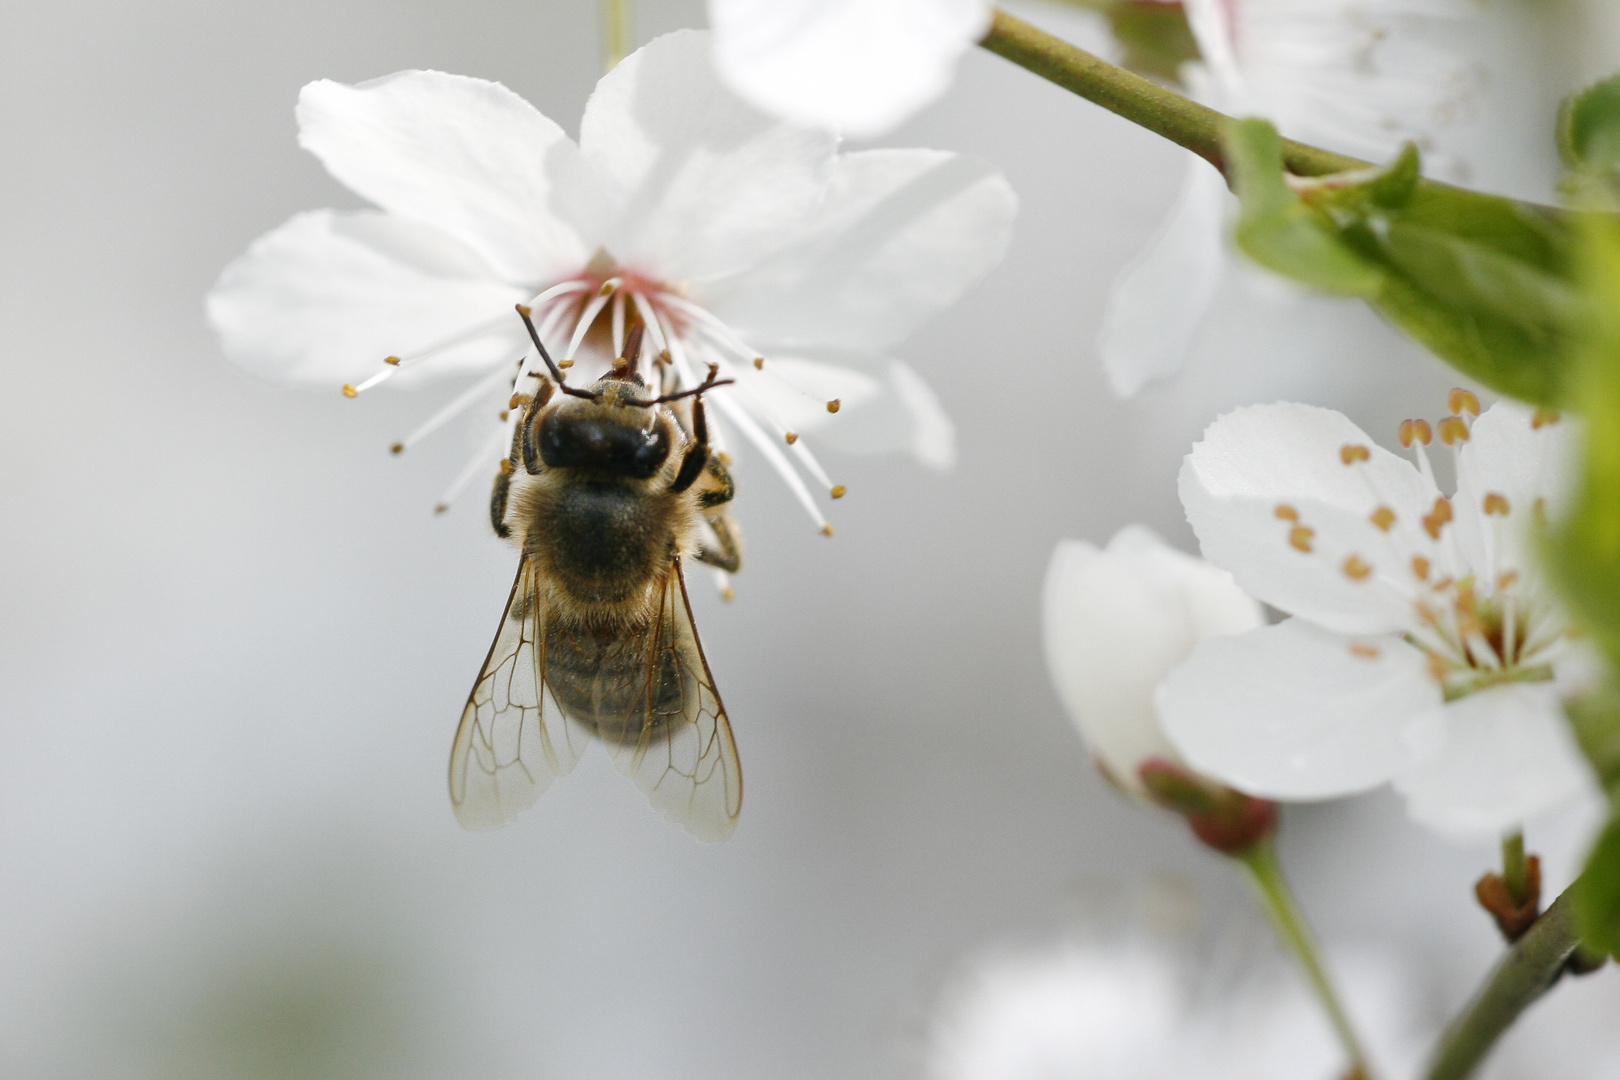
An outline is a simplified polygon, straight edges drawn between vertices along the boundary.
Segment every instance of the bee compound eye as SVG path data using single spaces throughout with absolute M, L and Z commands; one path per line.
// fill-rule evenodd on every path
M 569 416 L 559 411 L 542 419 L 539 434 L 539 446 L 542 459 L 550 467 L 582 467 L 639 479 L 647 479 L 656 474 L 668 457 L 671 437 L 664 424 L 643 428 L 596 416 Z

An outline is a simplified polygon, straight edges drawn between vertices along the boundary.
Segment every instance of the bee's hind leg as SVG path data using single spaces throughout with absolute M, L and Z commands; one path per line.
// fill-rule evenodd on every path
M 705 518 L 714 534 L 719 546 L 718 550 L 705 545 L 701 546 L 695 556 L 697 560 L 731 573 L 739 572 L 741 566 L 742 552 L 728 509 L 722 506 L 706 514 Z

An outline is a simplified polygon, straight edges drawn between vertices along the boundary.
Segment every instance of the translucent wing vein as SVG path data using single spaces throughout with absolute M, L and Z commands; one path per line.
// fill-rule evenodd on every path
M 459 822 L 470 830 L 500 827 L 532 803 L 554 778 L 571 770 L 588 742 L 586 730 L 566 717 L 544 680 L 544 606 L 539 579 L 531 560 L 525 558 L 519 568 L 500 628 L 462 714 L 451 755 L 449 777 L 451 800 Z
M 638 676 L 642 686 L 622 724 L 602 724 L 598 730 L 618 769 L 646 794 L 654 807 L 699 839 L 710 844 L 722 841 L 732 834 L 741 809 L 742 777 L 733 735 L 695 630 L 678 557 L 673 561 L 661 589 L 656 614 L 637 647 L 643 650 Z

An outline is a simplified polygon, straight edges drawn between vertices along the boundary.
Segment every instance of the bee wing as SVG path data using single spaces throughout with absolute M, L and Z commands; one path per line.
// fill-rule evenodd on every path
M 741 771 L 732 732 L 694 627 L 680 563 L 676 557 L 661 588 L 658 611 L 639 646 L 645 649 L 644 690 L 635 711 L 622 726 L 603 726 L 598 732 L 615 763 L 666 817 L 706 843 L 717 843 L 731 836 L 740 812 L 742 795 Z
M 452 805 L 461 824 L 470 829 L 490 829 L 506 823 L 534 801 L 556 776 L 570 772 L 590 739 L 587 730 L 565 716 L 543 678 L 544 600 L 539 576 L 530 558 L 522 559 L 499 630 L 462 714 L 450 757 L 449 782 Z

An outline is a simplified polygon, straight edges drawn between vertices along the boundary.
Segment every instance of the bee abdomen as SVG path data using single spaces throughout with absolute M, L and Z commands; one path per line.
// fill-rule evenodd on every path
M 697 692 L 695 681 L 683 671 L 673 652 L 665 648 L 650 656 L 647 630 L 594 634 L 577 626 L 561 625 L 560 621 L 547 624 L 544 678 L 564 711 L 608 742 L 627 744 L 644 738 L 650 742 L 666 738 L 685 714 L 687 697 Z

